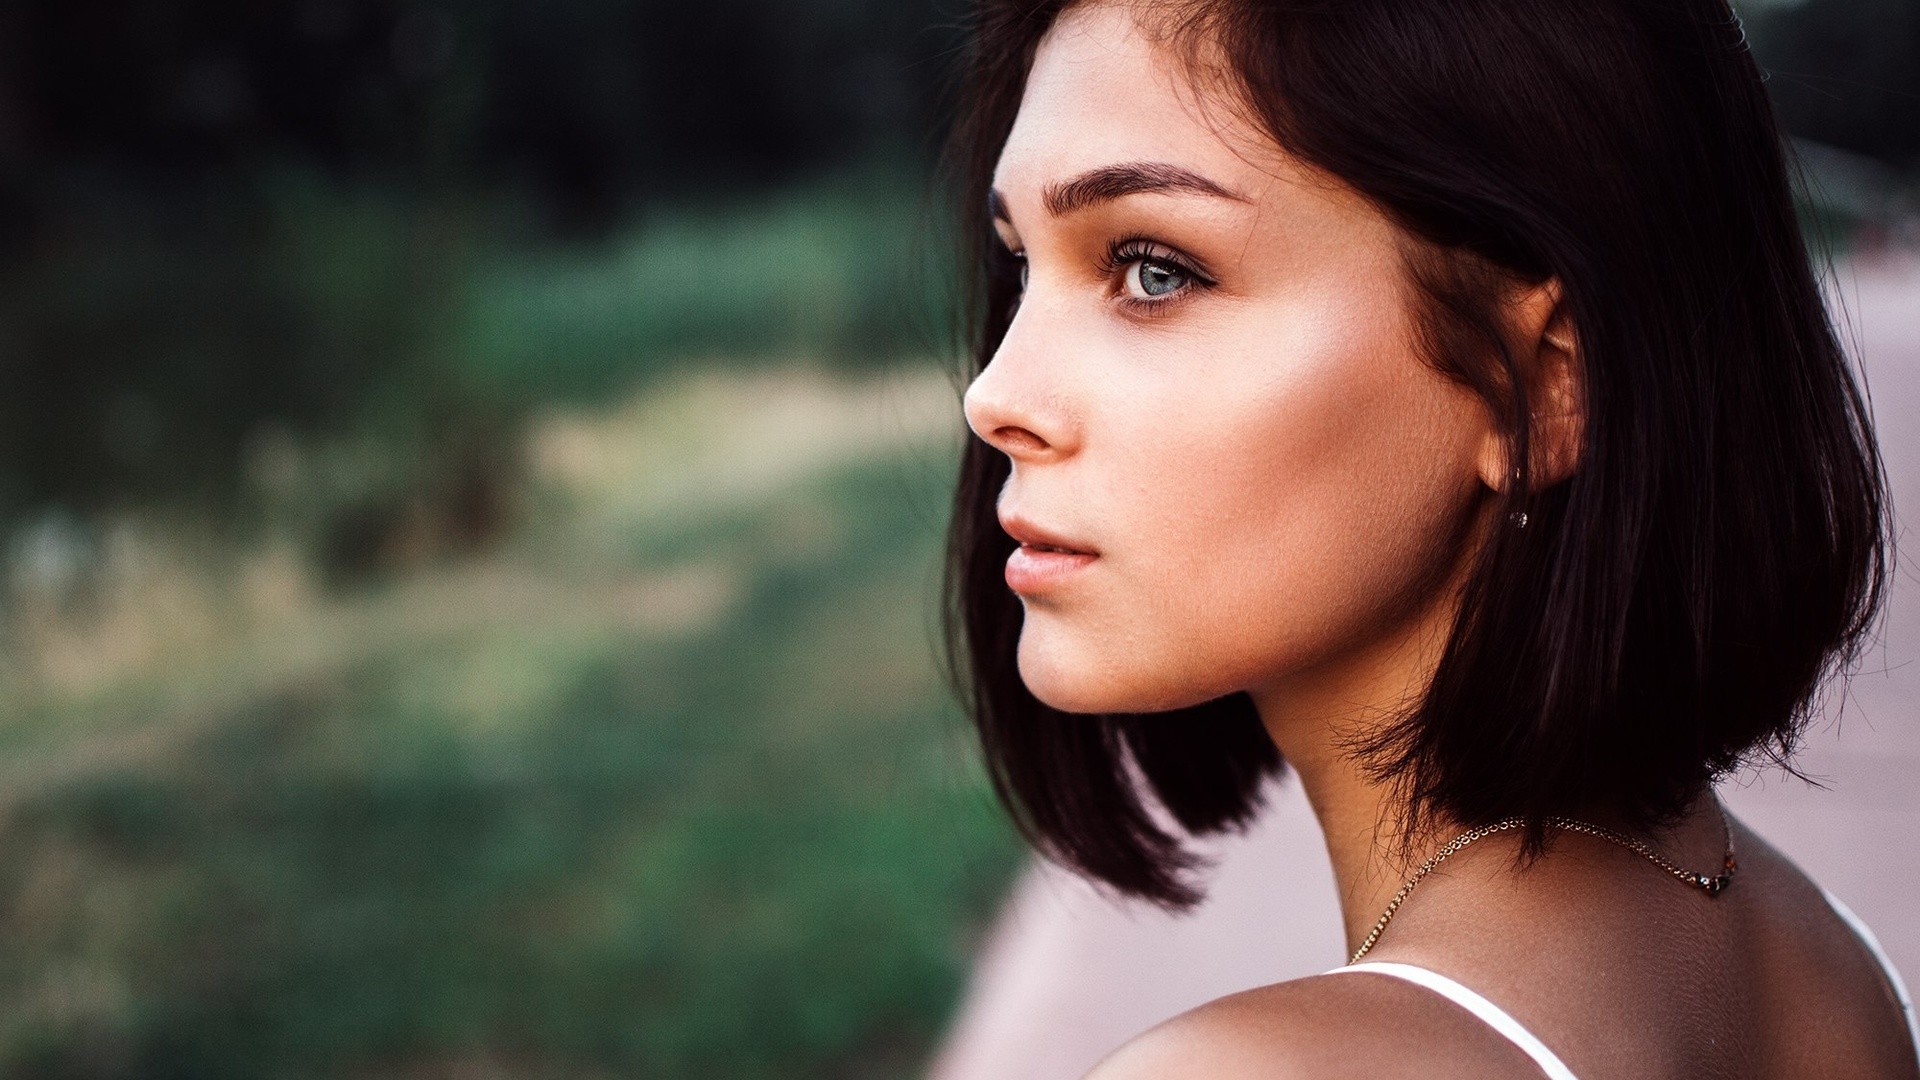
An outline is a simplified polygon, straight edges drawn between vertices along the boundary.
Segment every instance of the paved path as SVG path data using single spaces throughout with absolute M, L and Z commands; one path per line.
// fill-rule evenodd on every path
M 1032 868 L 1016 888 L 984 949 L 967 999 L 928 1080 L 1073 1080 L 1114 1047 L 1148 1026 L 1220 994 L 1327 969 L 1342 962 L 1336 902 L 1319 833 L 1297 788 L 1287 784 L 1252 833 L 1212 846 L 1219 860 L 1207 905 L 1183 919 L 1109 902 L 1080 882 L 1052 869 Z M 1881 646 L 1851 682 L 1843 715 L 1812 732 L 1799 763 L 1828 786 L 1823 791 L 1776 775 L 1738 777 L 1723 788 L 1728 805 L 1873 925 L 1894 961 L 1920 990 L 1920 541 L 1908 535 Z M 1852 345 L 1865 362 L 1897 508 L 1920 506 L 1920 254 L 1844 266 L 1839 275 Z

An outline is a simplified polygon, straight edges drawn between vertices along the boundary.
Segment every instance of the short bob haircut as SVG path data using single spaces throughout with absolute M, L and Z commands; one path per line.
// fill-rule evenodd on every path
M 1407 824 L 1527 818 L 1528 853 L 1543 850 L 1546 816 L 1603 810 L 1646 832 L 1671 821 L 1715 778 L 1751 760 L 1787 765 L 1827 678 L 1853 661 L 1879 609 L 1888 555 L 1884 480 L 1865 404 L 1827 316 L 1795 215 L 1781 135 L 1740 22 L 1720 0 L 1180 0 L 1136 5 L 1200 77 L 1213 77 L 1284 150 L 1360 192 L 1401 229 L 1430 363 L 1476 390 L 1500 418 L 1521 471 L 1497 511 L 1528 526 L 1495 530 L 1470 575 L 1457 620 L 1428 690 L 1354 753 L 1407 798 Z M 1196 901 L 1195 858 L 1165 820 L 1194 835 L 1245 826 L 1282 761 L 1244 693 L 1159 715 L 1065 715 L 1035 700 L 1016 669 L 1022 608 L 1001 577 L 1014 543 L 998 529 L 994 504 L 1010 466 L 977 438 L 965 449 L 949 543 L 950 656 L 1000 797 L 1042 853 L 1122 892 L 1176 908 Z M 972 276 L 967 317 L 971 373 L 982 371 L 1007 329 L 1018 278 L 990 232 L 987 191 L 1040 39 L 1072 0 L 984 0 L 978 11 L 961 116 L 950 146 Z M 1539 489 L 1530 482 L 1527 391 L 1496 312 L 1497 284 L 1558 279 L 1577 337 L 1585 427 L 1571 478 Z

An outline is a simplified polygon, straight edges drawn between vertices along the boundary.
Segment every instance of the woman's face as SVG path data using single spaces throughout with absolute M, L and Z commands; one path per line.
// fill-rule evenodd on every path
M 1471 542 L 1494 434 L 1486 406 L 1421 360 L 1395 227 L 1360 197 L 1289 157 L 1224 101 L 1196 88 L 1177 61 L 1144 37 L 1125 4 L 1100 3 L 1073 8 L 1043 41 L 995 175 L 995 210 L 1002 239 L 1025 260 L 1026 289 L 1005 340 L 966 396 L 966 416 L 975 433 L 1012 459 L 1012 473 L 998 504 L 1003 527 L 1023 545 L 1009 562 L 1008 581 L 1026 607 L 1018 658 L 1024 680 L 1041 701 L 1072 712 L 1155 712 L 1241 691 L 1339 698 L 1445 626 L 1453 581 Z

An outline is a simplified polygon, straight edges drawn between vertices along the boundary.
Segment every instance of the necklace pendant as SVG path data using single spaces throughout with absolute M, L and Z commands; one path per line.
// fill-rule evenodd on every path
M 1666 859 L 1638 840 L 1578 819 L 1551 817 L 1544 820 L 1547 825 L 1600 838 L 1636 853 L 1684 883 L 1700 888 L 1711 898 L 1715 898 L 1729 886 L 1737 868 L 1731 822 L 1715 799 L 1715 805 L 1720 811 L 1726 835 L 1726 850 L 1722 873 L 1716 876 L 1684 870 Z M 1477 840 L 1490 835 L 1526 825 L 1524 818 L 1512 817 L 1462 833 L 1442 847 L 1407 879 L 1348 963 L 1358 963 L 1373 947 L 1401 905 L 1425 877 L 1450 856 Z

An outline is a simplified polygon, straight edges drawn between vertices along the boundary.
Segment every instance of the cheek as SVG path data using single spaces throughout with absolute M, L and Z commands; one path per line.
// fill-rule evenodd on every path
M 1101 585 L 1071 605 L 1029 607 L 1021 667 L 1037 694 L 1071 699 L 1076 711 L 1147 711 L 1176 707 L 1261 685 L 1367 645 L 1433 594 L 1460 554 L 1462 526 L 1475 504 L 1478 481 L 1475 459 L 1485 411 L 1471 393 L 1438 375 L 1415 356 L 1399 326 L 1336 306 L 1284 329 L 1216 342 L 1209 361 L 1187 372 L 1151 372 L 1132 384 L 1115 384 L 1091 412 L 1081 489 L 1096 510 L 1104 539 Z

